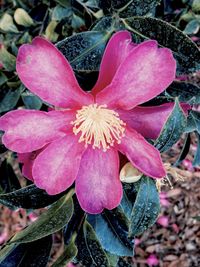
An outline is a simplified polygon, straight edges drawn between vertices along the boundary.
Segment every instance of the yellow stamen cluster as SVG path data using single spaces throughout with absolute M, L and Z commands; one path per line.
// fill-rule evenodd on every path
M 79 142 L 85 142 L 86 148 L 88 144 L 92 144 L 92 148 L 102 148 L 104 152 L 111 147 L 109 146 L 113 146 L 115 142 L 119 144 L 121 141 L 121 139 L 124 135 L 125 128 L 125 124 L 119 117 L 118 113 L 112 110 L 105 108 L 108 106 L 104 105 L 91 104 L 87 106 L 83 106 L 82 109 L 78 110 L 76 114 L 76 120 L 72 122 L 73 126 L 74 124 L 73 131 L 76 136 L 78 133 L 82 133 L 79 139 Z

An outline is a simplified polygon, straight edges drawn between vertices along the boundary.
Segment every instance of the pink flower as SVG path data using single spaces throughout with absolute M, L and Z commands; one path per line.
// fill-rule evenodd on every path
M 159 263 L 159 261 L 157 257 L 155 256 L 157 255 L 152 254 L 147 258 L 146 262 L 148 266 L 157 266 Z
M 27 153 L 23 159 L 21 154 L 20 161 L 25 163 L 23 172 L 40 188 L 45 189 L 49 195 L 57 194 L 65 190 L 75 182 L 76 193 L 81 206 L 85 211 L 95 214 L 102 212 L 103 208 L 112 209 L 119 205 L 122 197 L 122 187 L 119 177 L 119 160 L 118 151 L 126 155 L 132 165 L 145 174 L 153 178 L 162 178 L 165 174 L 159 151 L 147 142 L 144 137 L 149 138 L 156 138 L 160 131 L 173 107 L 172 103 L 154 107 L 143 107 L 139 105 L 153 98 L 167 88 L 174 79 L 175 75 L 176 63 L 170 50 L 166 48 L 157 48 L 157 41 L 149 40 L 138 45 L 132 44 L 130 32 L 120 31 L 113 35 L 107 46 L 101 63 L 98 81 L 90 93 L 82 91 L 68 62 L 55 46 L 43 38 L 36 37 L 31 44 L 26 44 L 21 46 L 18 53 L 16 69 L 21 80 L 28 89 L 45 101 L 55 106 L 56 110 L 47 112 L 32 110 L 18 110 L 9 112 L 0 118 L 0 129 L 5 131 L 2 141 L 10 149 L 19 153 Z M 28 163 L 29 169 L 25 170 Z
M 168 227 L 169 223 L 169 219 L 168 216 L 161 216 L 157 219 L 157 223 L 164 227 Z
M 160 192 L 159 197 L 160 195 L 160 204 L 165 207 L 168 207 L 170 205 L 170 201 L 169 203 L 168 198 L 166 192 Z

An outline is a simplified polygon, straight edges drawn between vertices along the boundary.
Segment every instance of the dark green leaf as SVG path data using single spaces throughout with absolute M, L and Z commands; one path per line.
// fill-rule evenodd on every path
M 77 254 L 78 251 L 76 246 L 74 242 L 74 238 L 72 238 L 72 239 L 68 246 L 65 247 L 63 252 L 62 254 L 56 261 L 52 266 L 53 267 L 66 267 L 68 263 L 72 261 Z
M 186 133 L 196 131 L 200 134 L 200 113 L 196 111 L 191 110 L 187 119 L 187 126 L 185 132 L 188 132 Z
M 26 228 L 18 233 L 10 240 L 11 244 L 12 242 L 17 243 L 25 243 L 34 241 L 39 239 L 56 232 L 64 227 L 69 221 L 70 220 L 73 213 L 73 202 L 71 197 L 72 195 L 73 190 L 72 189 L 69 193 L 56 202 L 46 211 L 34 222 Z
M 190 35 L 193 34 L 197 34 L 200 28 L 200 25 L 198 20 L 196 19 L 194 19 L 190 21 L 186 26 L 183 32 L 186 34 Z
M 1 176 L 2 176 L 0 180 L 0 184 L 1 192 L 7 193 L 17 189 L 21 188 L 19 181 L 14 171 L 13 170 L 12 165 L 8 163 L 6 159 L 1 163 L 0 170 Z
M 48 236 L 46 237 L 30 243 L 16 245 L 11 249 L 9 255 L 8 253 L 6 257 L 1 257 L 0 260 L 0 266 L 3 267 L 45 267 L 47 264 L 52 244 L 52 236 Z
M 194 159 L 192 163 L 193 166 L 195 167 L 200 165 L 200 136 L 198 132 L 194 132 L 196 133 L 197 141 L 197 148 L 196 153 L 194 157 Z
M 187 82 L 183 82 L 175 81 L 167 88 L 166 93 L 172 97 L 179 97 L 179 101 L 182 102 L 187 102 L 191 104 L 196 104 L 200 103 L 200 87 L 197 86 L 197 85 Z
M 78 71 L 98 71 L 102 56 L 104 50 L 107 42 L 110 36 L 111 36 L 111 32 L 105 32 L 89 31 L 91 32 L 87 32 L 79 33 L 73 36 L 67 38 L 57 43 L 57 47 L 64 55 L 69 61 L 73 68 Z
M 0 86 L 1 86 L 6 82 L 7 82 L 8 79 L 7 78 L 5 74 L 1 72 L 0 73 Z
M 7 88 L 5 93 L 3 97 L 0 101 L 0 112 L 5 112 L 10 110 L 14 108 L 16 105 L 20 97 L 20 96 L 22 89 L 22 88 L 13 89 Z
M 78 253 L 76 258 L 78 262 L 79 262 L 85 266 L 89 267 L 100 266 L 109 267 L 109 262 L 107 257 L 99 242 L 91 225 L 86 221 L 83 225 L 83 226 L 77 237 L 76 244 L 77 242 Z
M 69 17 L 73 14 L 72 9 L 69 5 L 68 7 L 63 7 L 59 5 L 58 5 L 53 9 L 52 16 L 52 20 L 56 20 L 59 21 L 67 17 Z
M 166 151 L 174 145 L 180 138 L 185 129 L 187 120 L 185 115 L 177 99 L 176 99 L 174 107 L 160 133 L 159 137 L 156 140 L 154 144 L 156 148 L 160 150 L 161 152 Z
M 104 213 L 97 215 L 92 215 L 88 218 L 94 228 L 98 238 L 103 248 L 109 252 L 115 254 L 119 256 L 133 256 L 133 244 L 132 240 L 128 238 L 128 222 L 121 208 L 117 208 L 111 211 L 109 211 L 105 210 Z
M 39 110 L 42 106 L 42 102 L 39 97 L 38 97 L 34 95 L 22 94 L 22 99 L 27 109 L 35 109 Z
M 65 227 L 63 233 L 64 237 L 64 241 L 65 245 L 68 245 L 71 240 L 72 236 L 78 232 L 83 222 L 85 217 L 85 213 L 81 208 L 78 201 L 76 196 L 74 194 L 73 198 L 74 208 L 74 212 L 69 222 Z
M 13 55 L 9 52 L 7 50 L 4 46 L 0 46 L 0 61 L 5 69 L 5 70 L 10 71 L 14 71 L 15 69 L 15 65 L 16 59 L 14 55 Z
M 118 11 L 120 16 L 120 17 L 124 17 L 141 16 L 146 15 L 155 9 L 155 7 L 162 1 L 160 0 L 142 0 L 144 1 L 138 0 L 113 0 L 111 1 L 113 9 Z
M 138 187 L 138 191 L 136 199 L 133 208 L 130 221 L 129 236 L 134 237 L 142 233 L 148 228 L 154 224 L 158 216 L 160 211 L 160 207 L 159 196 L 156 186 L 156 184 L 154 180 L 148 177 L 143 176 L 139 181 L 135 183 L 135 186 Z
M 187 134 L 186 138 L 179 156 L 174 165 L 175 166 L 179 165 L 185 158 L 189 152 L 190 145 L 191 141 L 190 134 Z
M 116 267 L 132 267 L 132 264 L 127 262 L 126 260 L 121 257 L 120 257 Z
M 119 256 L 115 255 L 117 254 L 112 254 L 108 252 L 106 252 L 106 254 L 107 256 L 111 267 L 116 267 L 117 265 L 118 259 L 119 261 Z
M 48 195 L 44 190 L 38 188 L 34 185 L 30 185 L 28 186 L 20 189 L 6 194 L 0 194 L 0 203 L 12 209 L 22 208 L 27 209 L 36 209 L 45 207 L 53 203 L 59 199 L 64 193 L 58 195 L 52 196 Z
M 108 16 L 104 17 L 98 21 L 97 22 L 96 24 L 92 26 L 92 30 L 95 31 L 100 31 L 111 30 L 111 28 L 113 25 L 113 20 L 111 16 Z
M 127 29 L 131 31 L 135 34 L 143 39 L 153 39 L 157 40 L 160 45 L 166 47 L 170 48 L 173 52 L 178 64 L 178 68 L 177 70 L 178 74 L 191 73 L 200 69 L 200 52 L 198 48 L 194 42 L 190 38 L 184 34 L 178 29 L 170 24 L 162 20 L 148 17 L 135 17 L 127 19 L 121 19 Z

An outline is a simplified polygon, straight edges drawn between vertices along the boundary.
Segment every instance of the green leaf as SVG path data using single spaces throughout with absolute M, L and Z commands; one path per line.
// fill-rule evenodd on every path
M 63 7 L 59 5 L 58 5 L 53 9 L 52 16 L 52 20 L 61 21 L 63 19 L 67 17 L 67 18 L 71 16 L 72 16 L 73 12 L 72 13 L 72 8 L 70 6 L 66 7 Z
M 104 16 L 103 18 L 99 20 L 93 25 L 92 26 L 92 31 L 103 31 L 108 30 L 110 31 L 112 29 L 113 25 L 113 18 L 110 16 Z
M 29 27 L 33 25 L 34 23 L 32 19 L 29 15 L 25 10 L 21 8 L 17 8 L 15 11 L 14 16 L 14 18 L 17 24 L 25 27 Z
M 111 36 L 111 32 L 106 32 L 104 31 L 100 32 L 94 31 L 91 31 L 87 32 L 79 33 L 73 36 L 67 38 L 62 41 L 58 42 L 56 46 L 64 55 L 69 61 L 73 68 L 78 71 L 98 71 L 102 56 L 103 53 L 107 42 L 110 36 Z
M 167 89 L 166 91 L 167 95 L 171 96 L 172 97 L 178 97 L 180 102 L 187 102 L 191 104 L 196 104 L 200 103 L 200 87 L 199 87 L 196 85 L 188 82 L 184 82 L 174 81 Z
M 198 0 L 193 0 L 192 5 L 192 9 L 195 13 L 199 13 L 200 11 L 200 1 Z
M 116 267 L 132 267 L 132 264 L 127 262 L 126 260 L 121 257 L 121 259 L 120 257 Z
M 16 245 L 11 248 L 8 254 L 8 249 L 6 255 L 0 257 L 0 266 L 3 267 L 23 267 L 27 266 L 32 267 L 38 266 L 36 267 L 44 267 L 48 263 L 49 255 L 51 250 L 52 242 L 52 236 L 48 236 L 46 237 L 30 243 Z M 1 254 L 3 250 L 6 251 L 4 248 L 1 252 Z
M 23 93 L 21 96 L 24 103 L 27 109 L 34 109 L 39 110 L 42 106 L 43 103 L 42 102 L 39 97 L 38 97 L 35 95 L 31 95 L 28 93 Z
M 104 249 L 110 253 L 120 256 L 133 256 L 133 244 L 134 244 L 132 240 L 128 238 L 128 222 L 121 208 L 116 208 L 115 210 L 109 211 L 105 210 L 102 214 L 96 215 L 90 215 L 89 217 L 89 221 L 92 225 L 101 244 Z
M 192 163 L 193 166 L 195 167 L 200 165 L 200 136 L 198 132 L 195 132 L 197 139 L 197 148 L 196 153 L 194 157 L 194 159 Z
M 162 20 L 148 17 L 134 17 L 126 19 L 121 19 L 127 29 L 132 32 L 137 36 L 141 38 L 141 40 L 148 39 L 156 39 L 161 46 L 170 48 L 173 52 L 178 64 L 177 69 L 177 74 L 188 74 L 196 71 L 200 69 L 200 53 L 199 49 L 196 45 L 191 39 L 178 29 L 170 24 Z
M 7 82 L 8 79 L 4 73 L 0 72 L 0 86 L 1 86 L 6 82 Z
M 148 228 L 154 224 L 159 214 L 160 210 L 159 195 L 157 190 L 155 181 L 152 179 L 148 177 L 143 176 L 139 181 L 135 183 L 138 188 L 137 196 L 133 207 L 131 215 L 129 231 L 129 235 L 130 237 L 134 237 L 142 233 Z
M 53 267 L 66 267 L 68 263 L 72 261 L 77 254 L 78 251 L 76 246 L 74 242 L 75 242 L 74 238 L 72 238 L 72 239 L 68 246 L 65 247 L 63 252 L 61 256 L 56 260 L 52 266 Z
M 196 111 L 191 110 L 187 119 L 187 126 L 185 130 L 186 134 L 187 133 L 191 132 L 196 131 L 200 134 L 200 113 Z
M 36 209 L 45 207 L 53 203 L 62 197 L 64 193 L 63 193 L 53 196 L 48 195 L 44 190 L 38 188 L 34 185 L 30 185 L 28 186 L 20 189 L 6 194 L 0 194 L 0 203 L 12 209 L 24 208 L 25 209 Z
M 3 90 L 6 91 L 3 97 L 0 101 L 0 113 L 3 112 L 5 112 L 13 109 L 16 105 L 19 100 L 22 90 L 23 90 L 22 87 L 16 88 L 18 89 L 13 89 L 9 88 L 6 86 L 7 87 Z
M 6 32 L 17 33 L 18 33 L 18 30 L 16 26 L 14 25 L 12 16 L 10 14 L 6 13 L 5 12 L 0 21 L 0 29 Z
M 148 14 L 154 10 L 157 5 L 162 1 L 160 0 L 142 0 L 144 1 L 138 0 L 111 0 L 111 2 L 113 9 L 118 11 L 120 17 L 126 17 L 124 18 L 135 16 L 143 16 Z
M 15 56 L 8 52 L 6 48 L 2 45 L 1 47 L 0 45 L 0 61 L 5 69 L 5 70 L 9 71 L 13 71 L 15 70 L 15 66 L 16 60 Z
M 200 25 L 198 20 L 196 19 L 194 19 L 190 21 L 186 26 L 183 32 L 188 35 L 197 34 L 200 28 Z
M 76 255 L 76 260 L 85 266 L 103 266 L 110 267 L 108 259 L 105 252 L 102 248 L 99 242 L 91 225 L 90 225 L 86 220 L 77 237 L 76 244 L 77 244 L 78 252 L 77 257 Z
M 30 242 L 35 241 L 56 232 L 64 227 L 64 225 L 68 223 L 73 213 L 73 202 L 71 197 L 73 192 L 73 190 L 71 190 L 68 194 L 64 196 L 56 202 L 46 211 L 34 222 L 26 228 L 23 230 L 17 233 L 10 241 L 10 243 L 26 243 Z
M 68 245 L 70 242 L 72 238 L 72 236 L 77 234 L 83 222 L 85 217 L 85 213 L 81 208 L 77 199 L 76 195 L 73 195 L 73 197 L 74 211 L 72 216 L 69 222 L 65 227 L 63 231 L 64 241 L 65 245 Z
M 186 157 L 189 152 L 190 146 L 191 141 L 190 134 L 187 134 L 186 138 L 179 156 L 174 165 L 174 166 L 178 166 Z
M 13 170 L 12 165 L 8 163 L 6 159 L 1 163 L 0 170 L 0 174 L 1 172 L 2 176 L 0 180 L 0 187 L 2 192 L 8 192 L 21 188 L 19 181 L 14 171 Z
M 161 131 L 159 136 L 156 140 L 154 144 L 155 147 L 161 151 L 161 152 L 166 151 L 172 147 L 180 138 L 185 129 L 187 121 L 186 117 L 180 105 L 178 100 L 176 99 L 174 107 L 167 120 Z

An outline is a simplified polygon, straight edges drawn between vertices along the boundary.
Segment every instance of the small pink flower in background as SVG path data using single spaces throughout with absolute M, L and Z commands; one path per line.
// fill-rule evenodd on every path
M 169 203 L 168 198 L 166 192 L 160 192 L 159 197 L 160 195 L 160 204 L 165 207 L 168 207 L 170 205 L 170 201 Z
M 161 216 L 157 219 L 157 223 L 164 227 L 168 227 L 169 225 L 169 217 L 167 216 Z
M 175 224 L 172 224 L 172 229 L 178 234 L 180 230 L 177 224 L 173 223 Z
M 5 230 L 1 233 L 0 234 L 0 245 L 2 245 L 8 238 L 8 232 L 9 231 Z
M 182 163 L 185 168 L 189 171 L 193 171 L 194 169 L 194 168 L 191 161 L 187 159 L 185 159 L 185 161 L 184 159 Z
M 82 91 L 68 62 L 55 46 L 43 38 L 36 37 L 31 44 L 26 44 L 21 46 L 18 53 L 16 69 L 21 80 L 28 89 L 45 101 L 55 106 L 56 110 L 47 112 L 32 110 L 18 110 L 9 112 L 0 118 L 0 129 L 6 132 L 1 140 L 8 148 L 21 154 L 18 159 L 24 164 L 23 171 L 24 175 L 30 179 L 40 188 L 45 189 L 49 195 L 57 194 L 65 190 L 75 182 L 76 193 L 81 206 L 85 211 L 95 214 L 102 212 L 103 208 L 112 209 L 119 205 L 122 197 L 122 187 L 119 177 L 119 160 L 118 151 L 125 155 L 133 165 L 143 173 L 153 178 L 162 178 L 166 173 L 158 150 L 147 142 L 145 138 L 155 139 L 159 134 L 174 105 L 170 103 L 154 107 L 144 107 L 138 106 L 163 92 L 175 78 L 176 63 L 170 50 L 166 48 L 157 48 L 157 41 L 149 40 L 138 45 L 132 44 L 131 35 L 128 31 L 120 31 L 113 35 L 108 44 L 102 59 L 98 80 L 96 84 L 90 93 Z M 188 106 L 183 104 L 182 108 L 187 112 Z
M 150 266 L 157 266 L 159 263 L 159 261 L 155 254 L 151 254 L 146 260 L 147 265 Z

